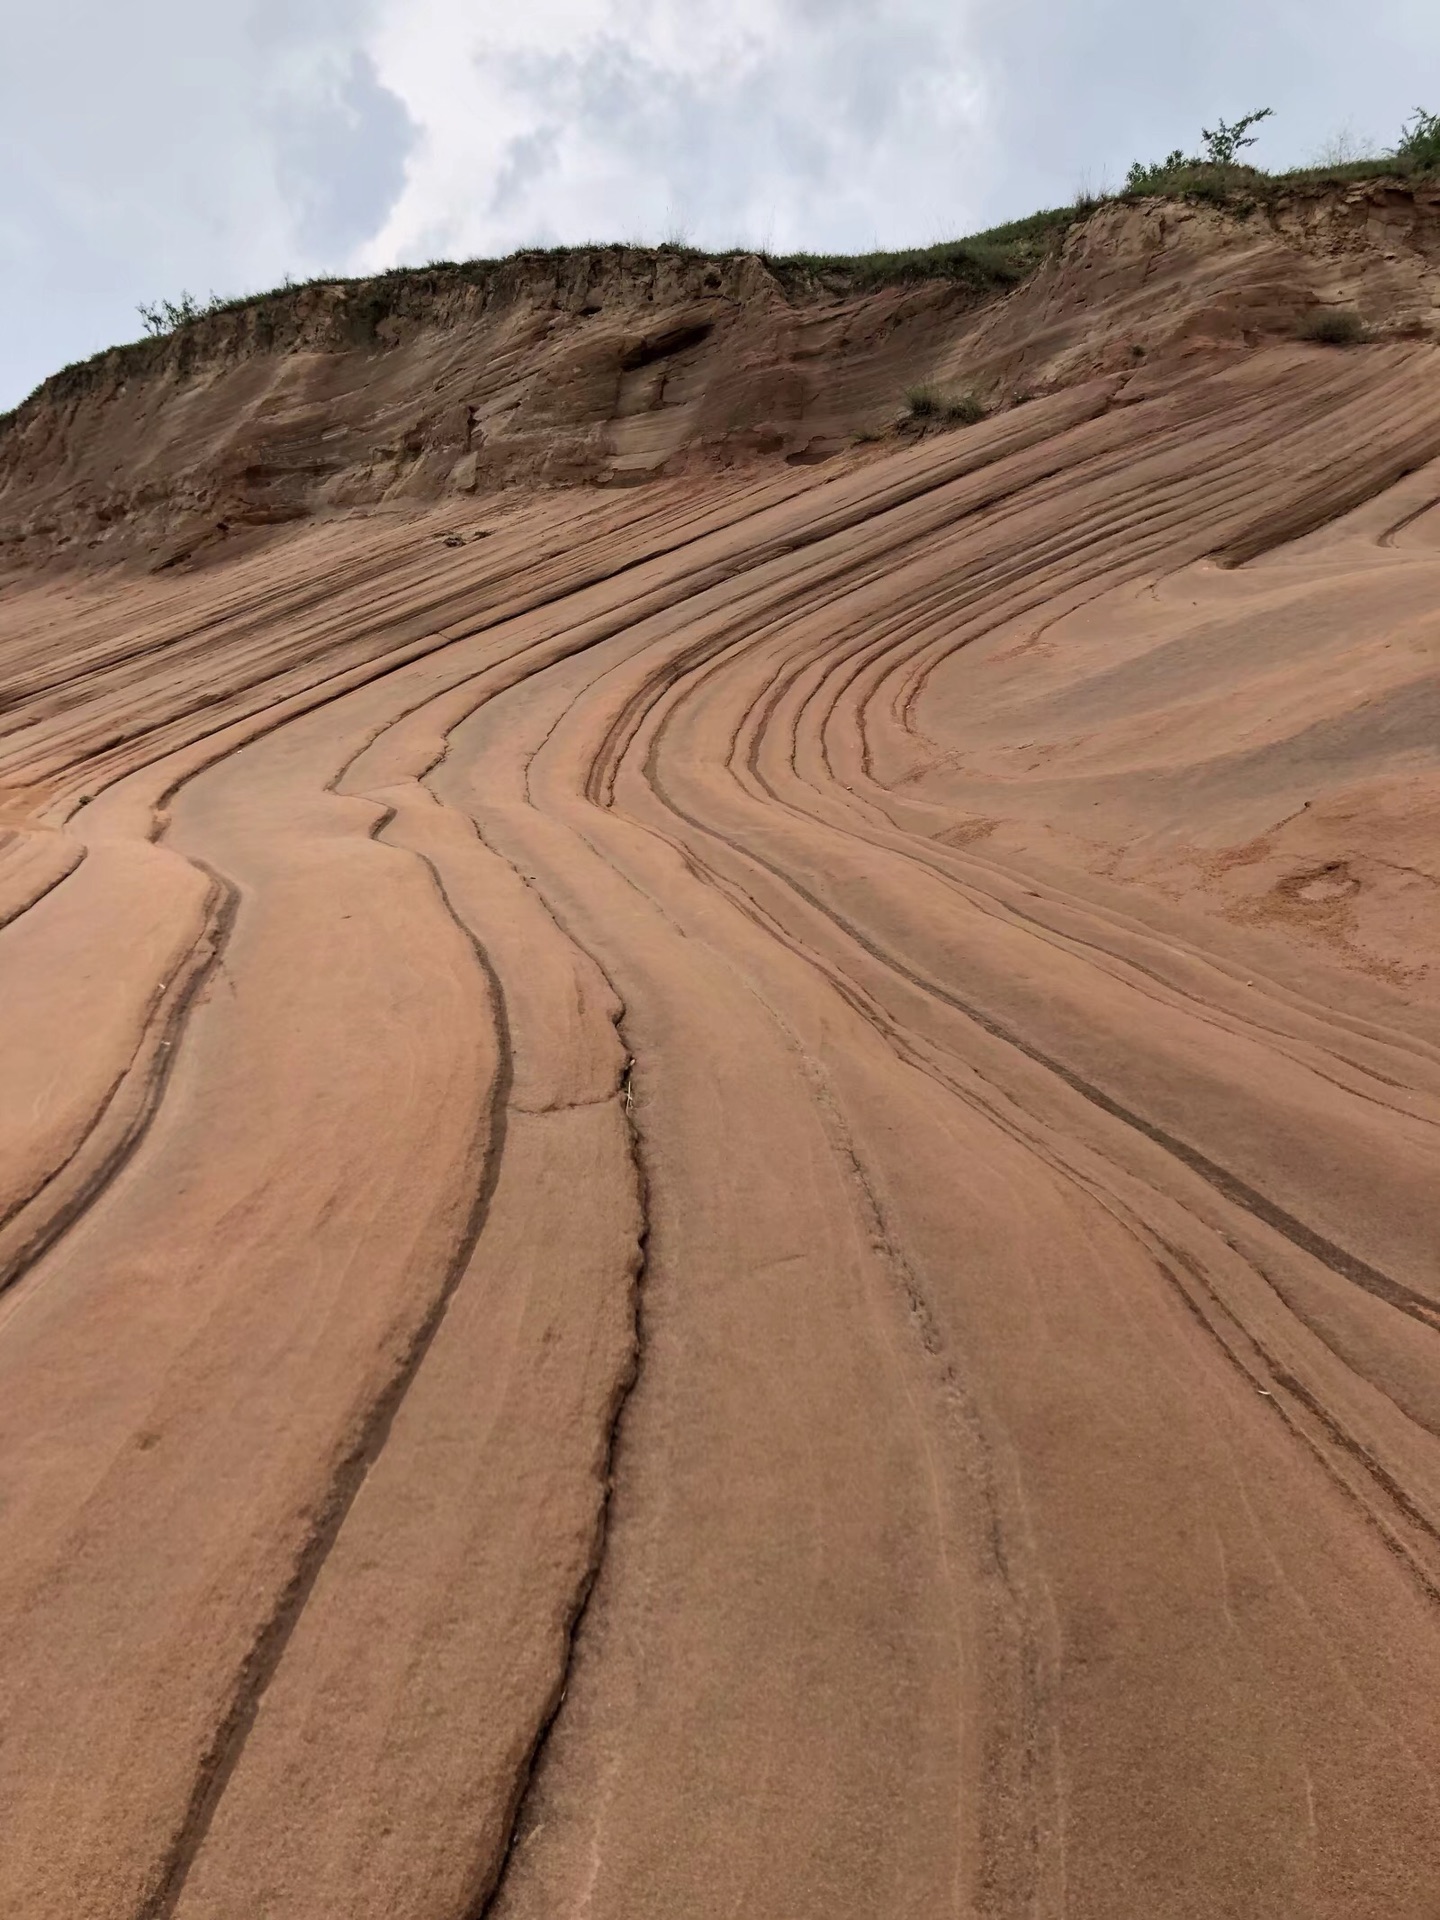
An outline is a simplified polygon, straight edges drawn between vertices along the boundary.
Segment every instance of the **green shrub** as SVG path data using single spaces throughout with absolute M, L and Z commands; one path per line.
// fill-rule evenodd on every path
M 950 399 L 944 404 L 943 417 L 948 423 L 968 425 L 975 424 L 986 417 L 987 409 L 978 396 L 971 392 Z
M 1256 144 L 1257 137 L 1248 130 L 1273 116 L 1273 108 L 1266 107 L 1243 116 L 1236 123 L 1230 124 L 1221 119 L 1216 130 L 1202 129 L 1202 138 L 1205 144 L 1205 162 L 1213 166 L 1230 167 L 1236 165 L 1240 151 Z
M 1137 162 L 1129 169 L 1124 195 L 1210 201 L 1218 205 L 1233 205 L 1246 189 L 1253 195 L 1268 177 L 1248 165 L 1218 166 L 1197 158 L 1181 158 L 1177 165 L 1172 155 L 1148 168 Z
M 1173 149 L 1163 160 L 1147 165 L 1136 160 L 1128 170 L 1124 192 L 1133 196 L 1188 196 L 1223 200 L 1233 186 L 1256 177 L 1256 171 L 1238 158 L 1243 150 L 1255 145 L 1257 136 L 1249 130 L 1273 115 L 1273 109 L 1267 108 L 1248 113 L 1233 124 L 1220 120 L 1216 129 L 1202 129 L 1203 154 L 1187 156 L 1182 148 Z
M 949 396 L 930 384 L 910 388 L 905 395 L 909 421 L 931 424 L 973 425 L 986 416 L 987 410 L 980 398 L 972 392 Z
M 1297 326 L 1298 337 L 1315 343 L 1337 346 L 1357 345 L 1364 338 L 1365 330 L 1360 315 L 1352 309 L 1320 308 L 1309 312 L 1302 317 Z
M 1405 124 L 1396 149 L 1395 158 L 1405 170 L 1420 172 L 1440 169 L 1440 115 L 1417 108 L 1410 121 Z
M 183 291 L 178 302 L 165 299 L 152 303 L 141 303 L 137 309 L 142 319 L 146 333 L 154 337 L 163 337 L 207 315 L 221 310 L 228 305 L 245 304 L 225 301 L 212 293 L 207 303 L 201 303 L 187 291 Z
M 1145 195 L 1164 191 L 1167 183 L 1175 176 L 1196 164 L 1187 159 L 1182 149 L 1175 149 L 1162 161 L 1146 165 L 1137 160 L 1132 163 L 1126 175 L 1125 191 L 1130 194 Z
M 929 247 L 855 256 L 810 254 L 761 255 L 783 285 L 801 287 L 819 282 L 856 290 L 943 280 L 957 282 L 982 296 L 1018 283 L 1054 254 L 1080 215 L 1073 207 L 1044 211 L 961 240 L 941 242 Z

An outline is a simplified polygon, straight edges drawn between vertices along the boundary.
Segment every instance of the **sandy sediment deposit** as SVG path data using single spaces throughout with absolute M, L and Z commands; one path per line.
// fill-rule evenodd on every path
M 1433 1920 L 1440 1893 L 1440 730 L 1440 214 L 1418 189 L 1367 187 L 1239 214 L 1159 203 L 1103 209 L 1013 293 L 782 286 L 759 260 L 554 268 L 365 335 L 343 290 L 297 292 L 291 330 L 226 318 L 40 391 L 0 436 L 0 1815 L 0 1913 L 28 1920 Z M 945 432 L 895 425 L 906 385 L 978 391 L 989 417 Z M 1343 351 L 1294 338 L 1316 303 L 1355 306 L 1370 338 Z

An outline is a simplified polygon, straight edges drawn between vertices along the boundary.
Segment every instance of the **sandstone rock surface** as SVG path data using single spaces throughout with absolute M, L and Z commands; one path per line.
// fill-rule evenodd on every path
M 975 307 L 943 287 L 791 297 L 758 261 L 652 267 L 395 319 L 393 344 L 348 343 L 352 296 L 296 295 L 292 338 L 214 331 L 37 397 L 0 436 L 0 662 L 0 1911 L 28 1920 L 874 1920 L 874 1916 L 1430 1920 L 1440 1873 L 1440 442 L 1434 207 L 1360 195 L 1240 219 L 1156 205 L 1103 212 L 1006 301 Z M 891 425 L 907 379 L 978 386 L 996 409 L 977 427 L 905 436 Z M 1317 300 L 1358 305 L 1372 339 L 1342 352 L 1289 337 Z

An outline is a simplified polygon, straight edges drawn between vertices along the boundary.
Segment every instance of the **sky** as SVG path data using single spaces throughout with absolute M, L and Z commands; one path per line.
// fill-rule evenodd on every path
M 1200 128 L 1264 105 L 1275 108 L 1251 157 L 1273 167 L 1312 162 L 1334 141 L 1388 148 L 1417 104 L 1440 109 L 1440 7 L 1432 0 L 1370 0 L 1360 25 L 1352 0 L 1212 0 L 1204 7 L 1156 7 L 1153 0 L 590 0 L 161 0 L 0 0 L 0 409 L 13 405 L 57 367 L 140 333 L 140 302 L 262 290 L 293 278 L 506 253 L 520 246 L 619 240 L 835 251 L 931 243 L 1121 183 L 1129 162 L 1199 145 Z

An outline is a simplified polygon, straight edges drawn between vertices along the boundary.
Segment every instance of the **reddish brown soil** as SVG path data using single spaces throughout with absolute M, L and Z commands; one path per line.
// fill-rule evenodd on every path
M 1440 353 L 1419 339 L 1343 351 L 1193 337 L 1136 374 L 1106 370 L 972 428 L 803 464 L 694 469 L 624 492 L 517 490 L 287 529 L 248 557 L 152 575 L 15 575 L 0 599 L 0 1835 L 0 1911 L 21 1920 L 990 1920 L 1433 1920 L 1440 1877 Z

